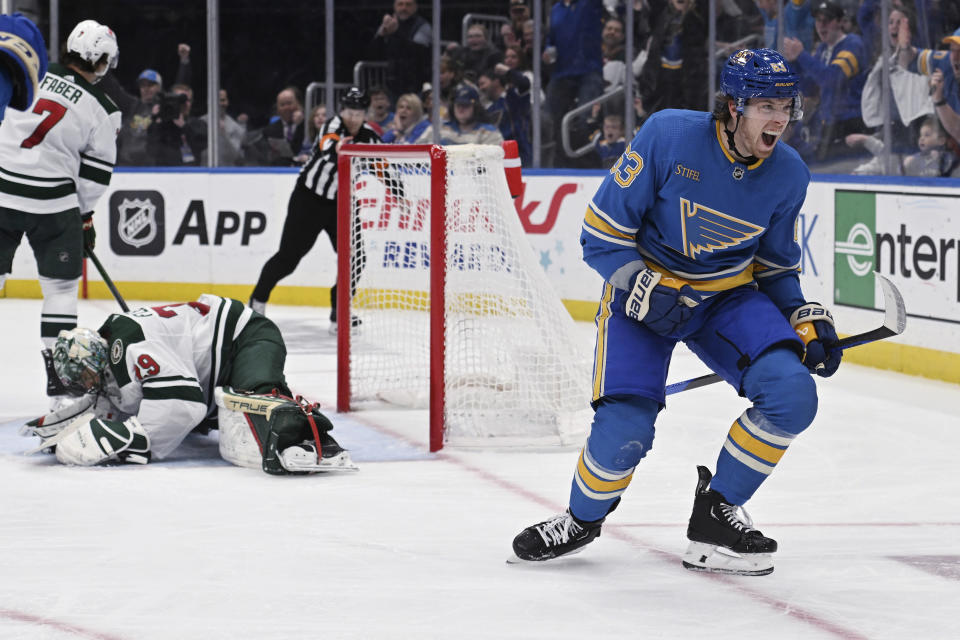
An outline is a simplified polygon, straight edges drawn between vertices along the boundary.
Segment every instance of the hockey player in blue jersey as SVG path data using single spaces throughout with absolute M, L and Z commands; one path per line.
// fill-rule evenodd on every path
M 40 30 L 27 18 L 18 12 L 11 15 L 0 15 L 0 123 L 8 106 L 20 110 L 26 110 L 33 102 L 39 84 L 46 72 L 48 61 L 46 47 Z
M 802 117 L 797 76 L 777 51 L 743 50 L 730 56 L 721 74 L 721 90 L 713 113 L 667 110 L 652 114 L 607 176 L 587 208 L 581 236 L 584 260 L 605 279 L 598 313 L 593 390 L 594 420 L 576 467 L 567 512 L 523 530 L 512 542 L 518 560 L 541 561 L 578 551 L 598 536 L 605 517 L 616 507 L 637 466 L 653 445 L 655 418 L 665 404 L 665 384 L 672 352 L 679 340 L 754 405 L 734 420 L 720 451 L 715 476 L 701 465 L 687 535 L 691 543 L 683 562 L 690 569 L 752 575 L 770 573 L 777 543 L 754 528 L 741 508 L 768 477 L 794 438 L 810 425 L 817 411 L 816 386 L 810 372 L 829 377 L 839 368 L 841 356 L 831 314 L 819 304 L 806 301 L 798 281 L 801 250 L 794 232 L 811 174 L 796 152 L 779 141 L 790 121 Z

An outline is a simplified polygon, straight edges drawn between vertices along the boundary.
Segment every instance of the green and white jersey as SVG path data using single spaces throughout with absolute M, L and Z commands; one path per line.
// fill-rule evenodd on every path
M 149 436 L 153 455 L 164 459 L 215 407 L 213 392 L 225 364 L 231 357 L 233 343 L 250 320 L 253 312 L 239 301 L 205 294 L 194 302 L 135 309 L 125 313 L 111 315 L 99 330 L 109 347 L 110 364 L 106 380 L 106 393 L 113 404 L 124 413 L 136 415 Z
M 34 102 L 26 111 L 8 110 L 0 128 L 0 207 L 36 214 L 50 214 L 74 210 L 80 213 L 91 212 L 109 184 L 116 159 L 116 138 L 121 125 L 121 114 L 114 102 L 99 89 L 71 70 L 58 64 L 51 64 L 41 83 Z

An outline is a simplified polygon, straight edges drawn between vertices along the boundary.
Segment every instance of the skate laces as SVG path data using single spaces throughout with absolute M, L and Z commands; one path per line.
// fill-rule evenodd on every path
M 538 532 L 549 547 L 568 542 L 572 537 L 577 535 L 583 531 L 583 527 L 578 524 L 568 512 L 565 512 L 556 516 L 537 527 Z
M 719 506 L 722 514 L 728 523 L 736 529 L 744 533 L 755 531 L 753 527 L 753 520 L 747 511 L 741 506 L 721 502 Z

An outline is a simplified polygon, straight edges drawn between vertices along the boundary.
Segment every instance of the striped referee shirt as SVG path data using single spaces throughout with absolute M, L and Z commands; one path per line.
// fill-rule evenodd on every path
M 336 200 L 338 183 L 337 176 L 338 158 L 336 146 L 340 139 L 351 135 L 339 116 L 335 116 L 325 122 L 318 133 L 317 138 L 313 146 L 311 157 L 301 170 L 298 180 L 298 185 L 307 189 L 328 200 Z M 361 144 L 370 144 L 381 143 L 381 138 L 365 121 L 351 142 Z

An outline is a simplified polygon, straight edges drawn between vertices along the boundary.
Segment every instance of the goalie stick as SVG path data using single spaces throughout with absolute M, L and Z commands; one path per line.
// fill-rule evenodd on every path
M 107 274 L 104 268 L 91 248 L 85 248 L 86 255 L 92 260 L 97 270 L 100 274 L 108 288 L 117 301 L 123 312 L 128 312 L 129 308 L 120 294 L 113 282 Z
M 906 313 L 903 298 L 899 291 L 891 281 L 878 273 L 874 273 L 883 293 L 885 315 L 883 325 L 872 330 L 849 336 L 839 340 L 839 348 L 843 350 L 883 339 L 903 333 L 906 325 Z M 709 385 L 724 380 L 721 376 L 715 373 L 705 375 L 667 385 L 664 394 L 669 395 L 692 389 Z

